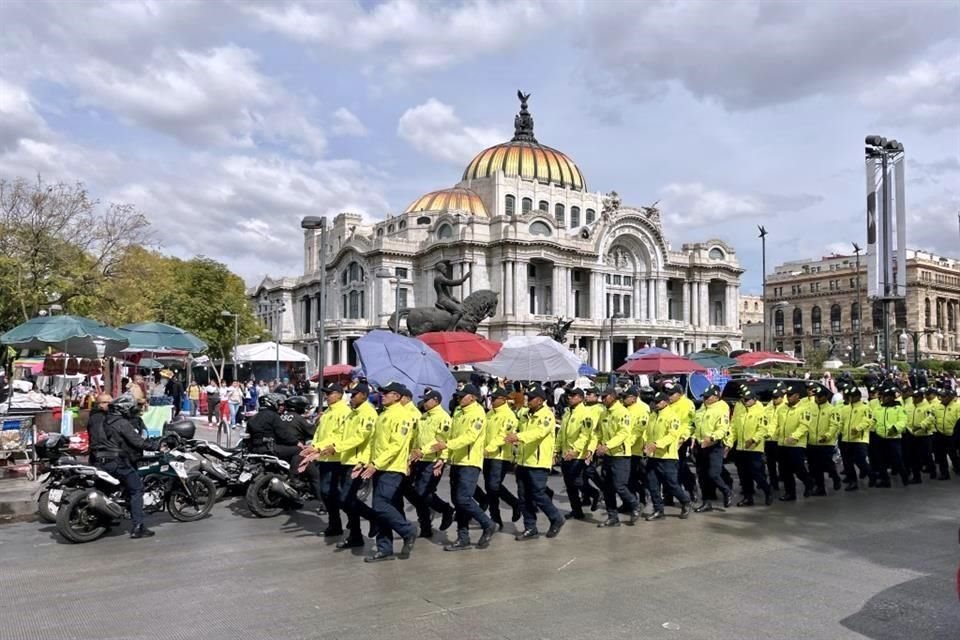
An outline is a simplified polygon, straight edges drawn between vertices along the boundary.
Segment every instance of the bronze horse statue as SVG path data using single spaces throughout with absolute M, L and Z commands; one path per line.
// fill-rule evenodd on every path
M 407 331 L 398 331 L 408 335 L 415 336 L 434 331 L 461 331 L 475 333 L 480 323 L 484 320 L 495 316 L 498 303 L 498 294 L 490 290 L 479 290 L 463 299 L 461 316 L 458 321 L 453 314 L 435 307 L 424 307 L 404 308 L 392 314 L 388 322 L 389 328 L 397 333 L 400 321 L 406 320 Z

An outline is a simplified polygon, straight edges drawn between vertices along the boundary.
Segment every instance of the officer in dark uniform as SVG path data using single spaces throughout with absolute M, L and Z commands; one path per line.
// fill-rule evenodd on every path
M 260 397 L 258 403 L 260 409 L 257 414 L 248 421 L 246 429 L 247 439 L 250 450 L 255 453 L 267 454 L 280 453 L 275 447 L 275 439 L 277 431 L 288 429 L 280 417 L 280 408 L 286 396 L 275 393 L 269 393 Z
M 123 482 L 128 495 L 132 526 L 130 536 L 134 539 L 153 536 L 154 532 L 144 526 L 143 494 L 143 485 L 136 467 L 143 451 L 155 451 L 160 449 L 160 440 L 144 439 L 135 429 L 129 421 L 136 416 L 139 409 L 136 401 L 132 395 L 125 393 L 109 404 L 107 417 L 90 435 L 90 446 L 95 455 L 99 468 Z
M 309 407 L 309 403 L 304 396 L 291 396 L 283 400 L 284 412 L 280 415 L 280 419 L 284 426 L 275 438 L 275 448 L 279 453 L 281 447 L 288 451 L 295 450 L 289 460 L 291 465 L 290 473 L 291 479 L 295 478 L 300 464 L 300 454 L 304 447 L 312 441 L 316 425 L 308 420 L 304 416 Z M 318 468 L 314 465 L 307 465 L 304 472 L 315 492 L 315 497 L 320 500 L 320 477 Z

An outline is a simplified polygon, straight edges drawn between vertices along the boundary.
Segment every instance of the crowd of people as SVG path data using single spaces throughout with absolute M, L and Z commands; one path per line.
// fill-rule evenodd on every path
M 394 382 L 375 390 L 362 381 L 348 390 L 334 384 L 323 389 L 326 405 L 311 438 L 301 435 L 289 453 L 295 469 L 308 472 L 329 520 L 324 536 L 341 537 L 337 550 L 365 546 L 362 521 L 369 522 L 368 536 L 376 538 L 376 550 L 365 561 L 376 562 L 395 558 L 394 532 L 403 540 L 399 557 L 409 557 L 418 538 L 432 538 L 437 515 L 441 532 L 456 523 L 456 540 L 443 547 L 449 551 L 488 547 L 504 523 L 501 502 L 511 509 L 510 519 L 522 522 L 515 536 L 519 542 L 540 537 L 538 512 L 549 520 L 545 538 L 555 538 L 568 521 L 587 521 L 587 511 L 605 510 L 596 526 L 606 528 L 664 519 L 666 506 L 679 507 L 679 518 L 734 505 L 734 480 L 724 463 L 734 465 L 740 490 L 737 508 L 770 503 L 797 501 L 799 479 L 804 497 L 826 496 L 831 490 L 892 487 L 891 475 L 905 487 L 928 477 L 946 480 L 959 469 L 958 448 L 960 405 L 955 388 L 906 387 L 882 377 L 864 391 L 840 381 L 840 402 L 833 403 L 833 391 L 811 380 L 778 387 L 762 399 L 744 385 L 732 407 L 721 399 L 721 389 L 713 385 L 704 392 L 699 409 L 675 380 L 658 381 L 655 388 L 550 388 L 489 384 L 486 393 L 476 384 L 462 385 L 447 411 L 438 392 L 428 390 L 418 407 L 410 390 Z M 547 481 L 555 465 L 560 467 L 570 509 L 562 515 Z M 443 475 L 448 474 L 452 506 L 436 494 Z M 279 410 L 284 397 L 265 394 L 267 412 Z M 404 499 L 414 505 L 419 526 L 405 519 Z M 366 482 L 372 481 L 371 505 L 360 498 Z M 479 539 L 472 543 L 469 528 L 473 521 L 481 527 Z M 510 492 L 505 479 L 513 469 L 517 492 Z M 842 469 L 834 461 L 839 448 Z

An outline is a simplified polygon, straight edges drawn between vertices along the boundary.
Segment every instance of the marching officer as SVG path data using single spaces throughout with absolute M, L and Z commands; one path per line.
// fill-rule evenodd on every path
M 890 488 L 892 483 L 888 470 L 900 476 L 905 488 L 909 483 L 909 477 L 902 456 L 902 433 L 906 429 L 907 417 L 900 400 L 898 390 L 893 384 L 881 389 L 881 408 L 874 413 L 875 427 L 877 438 L 877 449 L 880 455 L 872 465 L 872 469 L 876 480 L 875 485 L 879 488 Z
M 724 454 L 724 442 L 729 436 L 730 424 L 729 420 L 730 414 L 729 406 L 720 398 L 721 390 L 718 385 L 711 385 L 703 393 L 703 404 L 695 414 L 693 438 L 696 444 L 695 455 L 697 474 L 700 484 L 702 504 L 693 511 L 698 513 L 713 511 L 711 500 L 715 498 L 716 490 L 721 490 L 724 507 L 729 507 L 732 501 L 732 490 L 721 477 Z
M 593 437 L 588 446 L 590 453 L 585 461 L 583 503 L 590 504 L 590 510 L 595 511 L 599 508 L 599 504 L 602 493 L 602 483 L 598 470 L 599 462 L 595 454 L 597 444 L 599 436 L 599 425 L 606 407 L 600 402 L 599 391 L 594 387 L 585 389 L 584 403 L 586 407 L 592 414 L 592 421 L 594 426 Z
M 517 466 L 516 470 L 521 510 L 525 529 L 514 537 L 518 541 L 533 539 L 539 536 L 536 513 L 539 507 L 551 524 L 545 537 L 550 538 L 556 537 L 566 522 L 546 492 L 547 482 L 553 462 L 553 455 L 555 447 L 555 418 L 553 412 L 545 403 L 546 395 L 540 387 L 529 390 L 526 394 L 529 412 L 528 418 L 520 424 L 518 430 L 507 432 L 505 436 L 506 443 L 518 446 Z
M 580 520 L 585 519 L 581 497 L 583 490 L 586 460 L 592 453 L 589 447 L 594 437 L 596 426 L 592 412 L 584 402 L 584 391 L 575 387 L 567 394 L 568 406 L 563 416 L 560 429 L 556 439 L 556 453 L 559 460 L 571 510 L 565 517 Z
M 373 511 L 377 520 L 376 551 L 363 561 L 370 563 L 393 559 L 393 532 L 401 536 L 403 544 L 399 557 L 404 559 L 409 557 L 414 547 L 417 535 L 417 527 L 408 521 L 395 504 L 400 493 L 403 480 L 407 474 L 411 442 L 414 436 L 415 424 L 413 413 L 401 401 L 402 397 L 412 397 L 410 392 L 404 385 L 393 382 L 381 388 L 382 403 L 385 408 L 378 418 L 374 430 L 370 452 L 370 461 L 364 465 L 360 478 L 364 480 L 373 480 Z
M 684 418 L 676 414 L 665 392 L 657 392 L 654 397 L 654 411 L 649 419 L 643 437 L 645 444 L 644 451 L 648 457 L 646 465 L 647 471 L 647 488 L 650 493 L 653 511 L 645 517 L 646 522 L 664 518 L 664 499 L 660 489 L 679 500 L 681 504 L 680 519 L 688 519 L 691 509 L 691 500 L 678 479 L 678 459 L 680 442 L 689 436 L 689 431 Z
M 695 497 L 697 481 L 696 475 L 692 472 L 687 461 L 694 427 L 695 404 L 684 393 L 680 385 L 671 380 L 663 384 L 663 390 L 666 394 L 671 408 L 671 414 L 680 421 L 686 433 L 680 442 L 678 476 L 680 482 L 691 497 Z M 669 496 L 671 503 L 674 496 Z
M 812 496 L 826 496 L 825 481 L 825 474 L 832 478 L 834 491 L 839 490 L 842 484 L 833 459 L 838 433 L 839 421 L 839 415 L 831 403 L 832 392 L 825 387 L 820 387 L 815 390 L 814 402 L 807 404 L 811 414 L 810 429 L 808 435 L 807 457 L 809 462 L 809 470 L 815 486 Z
M 504 483 L 508 468 L 514 459 L 514 446 L 506 441 L 506 435 L 517 431 L 519 424 L 517 416 L 511 409 L 508 403 L 509 394 L 504 389 L 497 389 L 491 395 L 491 410 L 486 413 L 486 423 L 483 470 L 485 492 L 488 500 L 488 509 L 494 523 L 502 530 L 503 524 L 499 503 L 501 498 L 513 509 L 512 521 L 519 521 L 521 513 L 518 498 L 511 493 Z
M 947 387 L 941 390 L 941 398 L 942 410 L 938 410 L 937 415 L 936 432 L 934 436 L 934 447 L 935 461 L 939 471 L 939 480 L 949 480 L 948 459 L 952 464 L 955 473 L 960 473 L 960 455 L 958 455 L 958 440 L 960 440 L 960 402 L 957 398 L 956 392 Z
M 617 506 L 617 495 L 631 515 L 628 523 L 633 524 L 639 519 L 641 514 L 636 496 L 631 493 L 627 486 L 629 480 L 632 448 L 632 433 L 630 412 L 619 402 L 616 387 L 607 387 L 602 394 L 603 402 L 606 408 L 600 423 L 596 455 L 601 457 L 603 494 L 608 519 L 597 526 L 602 527 L 615 527 L 620 525 Z
M 763 457 L 765 444 L 770 428 L 767 409 L 757 399 L 756 395 L 749 389 L 743 389 L 739 400 L 744 409 L 737 413 L 731 424 L 730 446 L 734 451 L 743 497 L 735 506 L 742 507 L 754 506 L 754 494 L 755 486 L 764 492 L 766 506 L 772 505 L 773 495 L 765 474 Z
M 319 453 L 328 456 L 338 455 L 341 466 L 341 480 L 339 498 L 340 507 L 348 514 L 347 537 L 336 544 L 338 550 L 364 546 L 364 541 L 360 526 L 360 519 L 364 518 L 373 524 L 375 519 L 372 509 L 361 500 L 357 498 L 357 494 L 364 482 L 360 475 L 370 458 L 370 448 L 374 430 L 378 417 L 373 405 L 367 401 L 369 396 L 369 387 L 365 384 L 358 384 L 353 390 L 350 401 L 351 413 L 344 424 L 341 438 L 328 446 Z
M 454 412 L 449 442 L 438 438 L 431 448 L 434 453 L 443 453 L 442 459 L 437 461 L 436 468 L 440 469 L 446 460 L 450 465 L 450 487 L 455 506 L 455 517 L 457 524 L 457 541 L 443 547 L 448 551 L 458 551 L 470 548 L 469 521 L 476 520 L 484 530 L 476 545 L 481 549 L 487 548 L 497 530 L 496 524 L 482 510 L 474 497 L 483 463 L 486 417 L 483 407 L 479 403 L 480 391 L 474 384 L 467 384 L 462 388 L 458 407 Z
M 924 388 L 917 391 L 920 396 L 915 395 L 914 403 L 908 413 L 908 431 L 910 435 L 910 443 L 909 452 L 905 453 L 905 464 L 912 473 L 912 483 L 919 485 L 922 481 L 922 473 L 926 472 L 931 474 L 931 480 L 936 478 L 932 457 L 932 442 L 937 420 L 936 416 L 937 410 L 940 405 L 939 394 L 935 388 Z
M 799 478 L 805 487 L 804 497 L 808 497 L 812 491 L 813 485 L 805 464 L 805 452 L 812 415 L 807 402 L 801 399 L 801 388 L 798 383 L 787 387 L 785 391 L 787 402 L 787 408 L 779 425 L 778 441 L 779 469 L 783 482 L 784 492 L 780 499 L 782 501 L 796 501 L 796 479 Z
M 868 461 L 868 444 L 873 422 L 872 414 L 868 405 L 862 401 L 862 392 L 857 386 L 848 387 L 845 393 L 848 401 L 840 409 L 842 434 L 840 446 L 843 463 L 846 486 L 845 491 L 854 491 L 859 489 L 858 470 L 860 478 L 871 478 L 871 470 Z
M 342 438 L 344 425 L 351 414 L 351 407 L 343 397 L 343 388 L 338 384 L 333 384 L 323 389 L 327 403 L 327 409 L 321 414 L 311 444 L 301 452 L 302 460 L 301 467 L 315 460 L 318 471 L 318 494 L 326 509 L 328 516 L 328 524 L 322 535 L 326 537 L 337 537 L 343 534 L 342 521 L 339 503 L 339 488 L 341 480 L 341 464 L 337 454 L 321 455 L 320 452 L 336 444 Z
M 624 392 L 623 403 L 631 416 L 632 438 L 630 478 L 628 484 L 628 488 L 637 498 L 641 508 L 646 505 L 645 487 L 646 471 L 643 450 L 645 443 L 643 437 L 651 413 L 649 405 L 645 402 L 639 401 L 640 391 L 636 386 L 632 386 Z
M 771 399 L 766 408 L 768 426 L 767 437 L 764 444 L 764 451 L 769 482 L 773 491 L 779 491 L 779 481 L 778 462 L 779 458 L 778 447 L 778 428 L 787 407 L 784 396 L 783 388 L 778 385 L 772 392 Z
M 437 390 L 427 390 L 424 394 L 422 402 L 424 411 L 420 417 L 410 455 L 411 468 L 410 491 L 405 494 L 416 509 L 420 526 L 420 538 L 431 538 L 433 534 L 432 525 L 432 510 L 441 514 L 440 531 L 446 531 L 454 521 L 454 508 L 448 503 L 437 495 L 436 491 L 443 474 L 443 468 L 435 469 L 435 465 L 441 457 L 430 449 L 438 438 L 448 439 L 451 427 L 451 418 L 442 405 L 442 396 Z

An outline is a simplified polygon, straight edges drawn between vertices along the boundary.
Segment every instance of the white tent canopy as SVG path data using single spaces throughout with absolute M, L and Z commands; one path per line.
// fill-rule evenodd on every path
M 243 345 L 239 345 L 236 350 L 236 360 L 239 362 L 274 362 L 278 360 L 281 362 L 311 362 L 310 356 L 299 352 L 294 349 L 281 344 L 279 347 L 279 359 L 277 353 L 277 344 L 274 342 L 264 342 Z

